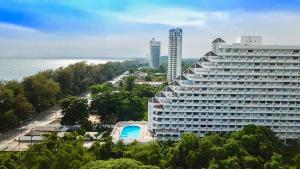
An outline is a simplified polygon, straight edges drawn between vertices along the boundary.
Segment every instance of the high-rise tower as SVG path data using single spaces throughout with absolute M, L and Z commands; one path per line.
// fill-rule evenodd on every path
M 172 81 L 177 77 L 181 75 L 182 59 L 182 30 L 181 28 L 178 28 L 174 29 L 170 29 L 169 32 L 169 47 L 168 66 L 168 73 L 167 75 L 168 81 Z
M 155 38 L 151 38 L 153 39 L 150 42 L 150 67 L 155 68 L 157 68 L 158 70 L 159 66 L 160 52 L 161 47 L 159 46 L 161 46 L 161 42 L 159 41 L 155 41 Z

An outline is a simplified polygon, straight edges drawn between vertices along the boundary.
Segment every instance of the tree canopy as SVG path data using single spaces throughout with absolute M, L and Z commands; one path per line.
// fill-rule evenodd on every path
M 91 111 L 96 113 L 100 116 L 103 123 L 113 124 L 118 121 L 129 120 L 140 120 L 144 119 L 145 113 L 143 113 L 147 111 L 147 105 L 148 99 L 154 96 L 161 88 L 153 87 L 147 84 L 134 84 L 134 78 L 128 78 L 126 81 L 126 85 L 115 88 L 110 85 L 105 84 L 95 85 L 91 86 L 92 93 Z
M 135 67 L 137 63 L 134 61 L 125 61 L 123 62 L 109 62 L 105 64 L 89 65 L 85 62 L 81 62 L 57 69 L 58 70 L 51 70 L 43 71 L 31 76 L 24 78 L 21 82 L 17 81 L 0 81 L 0 131 L 2 131 L 16 127 L 23 121 L 57 104 L 60 99 L 70 95 L 77 95 L 85 91 L 89 90 L 90 85 L 107 81 L 131 68 Z
M 61 123 L 64 124 L 70 125 L 79 124 L 83 124 L 87 121 L 88 121 L 89 114 L 88 109 L 88 101 L 87 99 L 71 96 L 62 99 L 60 103 L 60 104 L 62 108 L 62 114 L 64 115 L 61 120 Z
M 79 168 L 83 169 L 90 168 L 120 168 L 124 169 L 131 168 L 144 168 L 179 169 L 197 169 L 201 168 L 214 169 L 284 169 L 286 168 L 295 169 L 299 168 L 300 144 L 297 140 L 289 141 L 287 145 L 280 141 L 270 129 L 260 126 L 249 125 L 242 130 L 223 135 L 212 133 L 201 138 L 192 133 L 183 134 L 180 140 L 174 141 L 169 140 L 163 141 L 155 141 L 147 143 L 142 143 L 134 142 L 126 146 L 121 142 L 114 144 L 110 137 L 104 137 L 101 141 L 97 141 L 89 148 L 83 148 L 83 140 L 75 133 L 69 134 L 62 138 L 52 135 L 48 136 L 41 144 L 36 144 L 31 147 L 26 152 L 14 153 L 5 152 L 0 154 L 0 168 L 16 169 L 23 168 L 52 169 L 56 168 L 71 169 Z
M 158 169 L 160 168 L 156 166 L 146 165 L 142 164 L 142 163 L 135 160 L 123 158 L 121 159 L 113 159 L 105 161 L 100 160 L 91 162 L 80 168 L 81 169 Z

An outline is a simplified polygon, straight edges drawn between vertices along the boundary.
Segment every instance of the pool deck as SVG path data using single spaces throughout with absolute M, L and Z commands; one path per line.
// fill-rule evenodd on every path
M 136 139 L 122 139 L 123 143 L 127 144 L 131 143 L 136 140 L 136 141 L 144 143 L 149 142 L 154 140 L 153 136 L 151 134 L 148 130 L 147 123 L 147 121 L 123 121 L 116 123 L 116 124 L 112 132 L 111 131 L 112 141 L 116 144 L 120 139 L 120 135 L 124 127 L 129 126 L 138 126 L 141 128 L 140 133 L 140 137 L 139 137 Z

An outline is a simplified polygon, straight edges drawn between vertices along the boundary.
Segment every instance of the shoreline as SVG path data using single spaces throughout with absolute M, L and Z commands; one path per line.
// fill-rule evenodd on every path
M 0 57 L 1 62 L 0 63 L 0 81 L 9 81 L 14 80 L 21 81 L 25 78 L 29 76 L 31 76 L 43 71 L 49 70 L 53 70 L 54 71 L 60 68 L 64 68 L 77 63 L 81 62 L 85 62 L 89 65 L 92 65 L 105 64 L 109 62 L 121 62 L 134 60 L 136 59 L 124 58 L 74 58 L 76 57 L 70 58 L 58 58 L 38 57 L 36 58 L 32 57 L 28 58 L 18 57 Z

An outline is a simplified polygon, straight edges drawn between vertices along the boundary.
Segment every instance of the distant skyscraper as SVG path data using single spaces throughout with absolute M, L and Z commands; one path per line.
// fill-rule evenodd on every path
M 160 52 L 161 45 L 160 41 L 155 41 L 155 38 L 153 38 L 150 42 L 150 67 L 155 68 L 159 68 Z
M 181 75 L 182 59 L 182 30 L 181 28 L 177 28 L 175 29 L 170 29 L 169 32 L 169 47 L 168 66 L 168 73 L 167 75 L 168 81 L 172 81 L 173 80 L 177 77 Z

